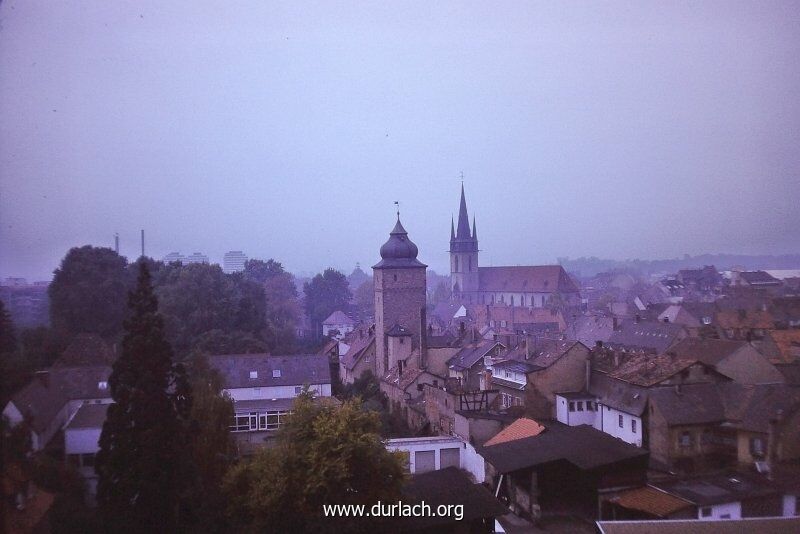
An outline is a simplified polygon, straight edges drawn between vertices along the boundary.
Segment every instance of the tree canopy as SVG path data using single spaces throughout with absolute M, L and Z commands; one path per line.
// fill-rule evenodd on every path
M 177 527 L 181 494 L 191 477 L 187 474 L 186 449 L 188 432 L 186 426 L 191 405 L 190 389 L 182 366 L 173 365 L 171 348 L 166 339 L 163 321 L 158 312 L 158 301 L 153 292 L 150 274 L 145 262 L 140 262 L 137 286 L 129 295 L 128 304 L 130 315 L 124 324 L 125 334 L 120 357 L 115 361 L 108 382 L 114 403 L 110 405 L 100 439 L 96 465 L 98 476 L 97 500 L 101 514 L 109 529 L 127 532 L 172 532 Z
M 374 532 L 379 526 L 376 518 L 340 518 L 324 517 L 323 504 L 363 504 L 369 506 L 376 503 L 398 501 L 404 477 L 404 464 L 401 456 L 386 450 L 379 435 L 380 423 L 377 413 L 363 410 L 359 399 L 347 401 L 340 407 L 329 404 L 318 404 L 306 393 L 296 399 L 289 421 L 280 429 L 277 447 L 260 450 L 252 461 L 241 463 L 234 467 L 226 478 L 225 489 L 228 495 L 230 521 L 246 532 Z
M 249 260 L 245 265 L 244 278 L 262 285 L 266 301 L 265 316 L 267 325 L 264 331 L 264 341 L 275 352 L 290 352 L 296 342 L 296 327 L 300 314 L 300 310 L 297 291 L 293 277 L 290 273 L 286 272 L 280 262 L 271 259 L 266 261 L 258 260 Z
M 323 273 L 315 275 L 311 281 L 304 284 L 305 301 L 304 301 L 305 311 L 317 330 L 318 335 L 321 331 L 322 322 L 332 313 L 337 310 L 342 310 L 349 304 L 352 297 L 347 279 L 344 274 L 329 267 Z
M 204 333 L 217 330 L 228 333 L 239 332 L 252 335 L 259 340 L 263 340 L 263 330 L 266 326 L 265 313 L 265 301 L 263 289 L 257 284 L 237 276 L 226 275 L 218 265 L 192 264 L 184 266 L 174 265 L 166 266 L 160 274 L 156 289 L 168 336 L 178 356 L 186 356 Z
M 84 333 L 96 333 L 106 337 L 113 337 L 120 332 L 125 312 L 125 304 L 129 281 L 126 259 L 109 248 L 100 248 L 87 245 L 69 251 L 55 271 L 53 280 L 48 289 L 51 323 L 53 327 L 71 334 Z

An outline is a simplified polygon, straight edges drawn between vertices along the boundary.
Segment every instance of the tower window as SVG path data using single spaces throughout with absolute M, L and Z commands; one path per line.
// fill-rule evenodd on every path
M 472 270 L 472 258 L 470 255 L 469 260 L 469 272 L 473 271 Z
M 459 260 L 458 256 L 455 256 L 454 260 L 455 262 L 455 269 L 454 269 L 457 273 L 459 270 Z
M 397 274 L 393 275 L 393 279 L 396 283 L 397 279 L 397 275 L 395 275 Z
M 513 306 L 514 306 L 515 300 L 513 294 L 510 298 L 510 305 Z

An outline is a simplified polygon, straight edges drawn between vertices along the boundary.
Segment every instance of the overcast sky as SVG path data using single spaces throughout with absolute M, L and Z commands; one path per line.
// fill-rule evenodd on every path
M 483 265 L 551 263 L 558 257 L 660 258 L 699 253 L 800 253 L 800 8 L 798 2 L 381 2 L 355 3 L 5 0 L 0 9 L 0 275 L 48 279 L 69 247 L 87 244 L 111 246 L 118 231 L 124 256 L 137 257 L 141 227 L 146 231 L 148 256 L 202 251 L 218 262 L 226 250 L 242 250 L 251 257 L 274 257 L 294 272 L 373 265 L 395 221 L 393 201 L 401 201 L 401 220 L 420 249 L 420 259 L 440 271 L 446 271 L 450 218 L 456 211 L 462 170 L 471 214 L 476 213 Z

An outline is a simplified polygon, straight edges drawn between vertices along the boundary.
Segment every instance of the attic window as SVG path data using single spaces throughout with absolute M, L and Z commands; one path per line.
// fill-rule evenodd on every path
M 106 381 L 99 381 L 98 384 L 98 389 L 102 390 L 106 390 L 108 387 L 108 382 Z
M 276 369 L 272 371 L 272 377 L 275 378 L 280 378 L 281 376 L 281 371 L 278 369 Z

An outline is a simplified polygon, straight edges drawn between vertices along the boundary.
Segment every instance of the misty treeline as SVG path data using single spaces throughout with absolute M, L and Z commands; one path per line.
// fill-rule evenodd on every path
M 674 273 L 682 269 L 689 269 L 700 268 L 706 265 L 713 265 L 720 270 L 730 270 L 737 267 L 745 267 L 752 270 L 767 269 L 794 269 L 800 262 L 800 254 L 770 255 L 705 254 L 693 256 L 687 254 L 680 258 L 651 260 L 633 259 L 625 260 L 603 259 L 592 256 L 576 258 L 558 257 L 556 262 L 570 272 L 582 278 L 592 277 L 602 272 L 621 271 L 638 274 L 644 276 L 667 273 Z
M 195 354 L 220 354 L 266 352 L 287 354 L 313 351 L 320 342 L 321 322 L 332 312 L 349 303 L 351 296 L 346 277 L 330 268 L 306 283 L 304 294 L 299 294 L 293 276 L 276 260 L 248 260 L 244 271 L 226 275 L 218 265 L 165 263 L 146 258 L 166 335 L 178 361 L 188 360 Z M 138 266 L 110 249 L 86 245 L 70 249 L 55 272 L 48 290 L 50 325 L 16 329 L 4 307 L 4 316 L 9 326 L 4 328 L 9 346 L 2 358 L 3 383 L 2 402 L 31 378 L 33 372 L 50 366 L 78 334 L 90 333 L 99 335 L 117 352 L 121 343 L 128 294 L 135 286 Z M 296 336 L 305 311 L 317 329 L 303 338 Z

